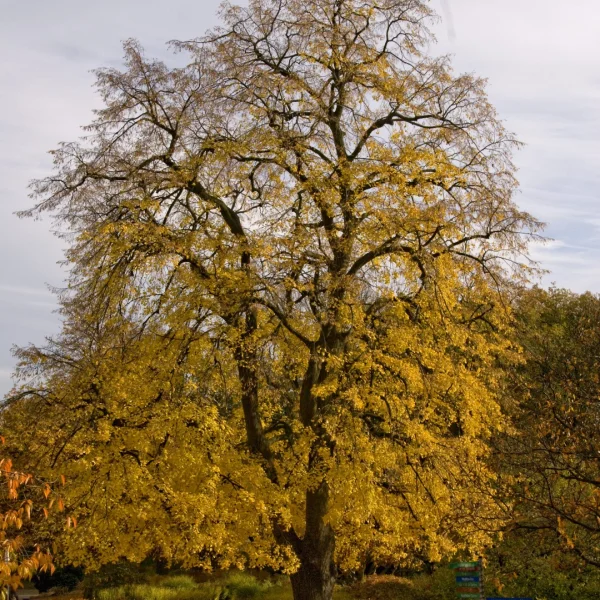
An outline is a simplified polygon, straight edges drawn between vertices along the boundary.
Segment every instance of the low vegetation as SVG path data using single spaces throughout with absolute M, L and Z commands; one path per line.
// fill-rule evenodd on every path
M 138 583 L 115 583 L 115 579 L 123 575 L 128 582 L 133 577 L 134 569 L 113 566 L 108 576 L 105 571 L 101 580 L 97 574 L 87 577 L 77 590 L 69 593 L 55 594 L 61 588 L 54 588 L 53 600 L 81 600 L 85 597 L 95 600 L 293 600 L 292 589 L 287 576 L 262 573 L 232 572 L 212 575 L 209 579 L 205 573 L 162 575 L 156 575 L 153 571 L 138 567 L 137 572 Z M 491 554 L 485 573 L 487 597 L 527 597 L 539 600 L 594 600 L 600 596 L 600 574 L 589 568 L 581 570 L 565 563 L 551 565 L 533 557 L 524 560 L 525 568 L 520 571 L 516 566 L 519 556 L 515 555 L 510 561 L 504 558 L 502 567 L 498 563 L 499 552 Z M 335 586 L 332 600 L 456 600 L 454 572 L 442 566 L 431 573 L 422 573 L 404 577 L 389 575 L 371 575 L 361 581 Z M 101 586 L 103 580 L 105 587 L 91 588 L 91 581 Z M 110 577 L 113 585 L 105 585 Z
M 102 586 L 101 579 L 93 575 L 83 583 L 82 589 L 75 595 L 71 594 L 54 596 L 54 600 L 78 600 L 82 597 L 98 600 L 293 600 L 292 589 L 287 576 L 277 576 L 260 577 L 249 573 L 235 572 L 215 576 L 207 581 L 200 581 L 191 575 L 185 574 L 162 576 L 148 574 L 140 570 L 138 574 L 139 583 L 127 583 L 91 589 L 90 582 Z M 442 569 L 431 575 L 419 575 L 409 578 L 398 577 L 389 575 L 373 575 L 353 584 L 335 586 L 334 600 L 395 600 L 399 598 L 406 600 L 454 600 L 452 573 L 446 569 Z
M 132 583 L 114 587 L 108 587 L 94 591 L 90 596 L 99 600 L 249 600 L 265 595 L 266 591 L 275 585 L 270 581 L 260 581 L 250 574 L 236 572 L 210 581 L 198 583 L 191 575 L 175 575 L 160 579 L 154 578 L 146 583 Z

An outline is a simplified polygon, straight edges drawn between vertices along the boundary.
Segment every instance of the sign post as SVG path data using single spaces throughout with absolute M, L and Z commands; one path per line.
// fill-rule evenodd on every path
M 455 575 L 456 591 L 459 598 L 463 599 L 492 600 L 532 600 L 532 598 L 487 598 L 484 596 L 483 581 L 483 570 L 482 559 L 476 561 L 471 561 L 450 563 L 449 567 L 455 571 Z
M 455 571 L 455 575 L 456 591 L 459 598 L 464 599 L 468 599 L 485 600 L 483 588 L 483 573 L 482 560 L 474 561 L 456 562 L 450 564 L 450 568 Z

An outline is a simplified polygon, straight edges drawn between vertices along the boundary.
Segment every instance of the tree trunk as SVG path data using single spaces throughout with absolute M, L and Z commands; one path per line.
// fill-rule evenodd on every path
M 324 523 L 328 501 L 328 486 L 324 481 L 317 490 L 306 492 L 306 531 L 303 539 L 298 543 L 297 552 L 300 563 L 300 569 L 290 577 L 294 600 L 331 600 L 336 577 L 336 568 L 334 562 L 335 535 L 330 526 Z

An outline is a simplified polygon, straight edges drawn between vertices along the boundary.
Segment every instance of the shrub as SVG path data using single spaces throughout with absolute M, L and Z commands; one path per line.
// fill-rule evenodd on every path
M 456 596 L 455 572 L 448 568 L 439 568 L 430 574 L 420 574 L 412 578 L 415 598 L 421 598 L 424 600 L 454 600 Z
M 231 597 L 241 600 L 248 600 L 256 597 L 266 590 L 271 584 L 268 582 L 259 582 L 255 577 L 250 574 L 241 572 L 237 572 L 228 575 L 224 582 L 226 586 L 230 591 Z
M 153 585 L 143 584 L 136 584 L 98 590 L 96 594 L 97 600 L 175 600 L 179 598 L 178 590 Z
M 125 561 L 104 565 L 98 571 L 85 575 L 83 587 L 84 597 L 90 599 L 95 598 L 99 598 L 98 591 L 109 588 L 116 588 L 120 589 L 119 593 L 124 594 L 125 590 L 120 588 L 130 585 L 135 584 L 145 583 L 149 577 L 149 573 L 138 564 L 132 563 Z M 107 598 L 104 600 L 118 600 L 115 598 Z
M 107 588 L 96 591 L 95 597 L 99 600 L 125 600 L 125 593 L 123 587 L 116 588 Z
M 452 600 L 456 598 L 453 573 L 448 569 L 439 569 L 432 574 L 423 574 L 408 578 L 404 578 L 391 575 L 376 575 L 368 576 L 364 582 L 355 584 L 348 589 L 356 600 L 395 600 L 400 597 L 406 600 Z
M 83 578 L 83 569 L 80 567 L 75 567 L 67 564 L 66 566 L 57 568 L 53 574 L 46 572 L 37 572 L 32 579 L 35 586 L 40 593 L 46 592 L 52 588 L 62 588 L 70 591 L 76 588 L 79 583 Z
M 159 585 L 161 587 L 180 590 L 183 589 L 194 589 L 198 588 L 198 585 L 191 576 L 185 575 L 172 575 L 160 580 Z
M 200 584 L 196 583 L 192 577 L 187 575 L 173 575 L 160 579 L 153 577 L 150 584 L 144 572 L 138 569 L 135 579 L 142 582 L 133 581 L 122 584 L 124 576 L 133 577 L 127 570 L 114 573 L 112 569 L 108 574 L 104 569 L 86 581 L 88 592 L 87 597 L 99 600 L 251 600 L 263 594 L 273 585 L 269 582 L 260 582 L 251 574 L 239 572 L 231 573 L 216 581 L 209 581 Z M 121 585 L 112 585 L 118 578 Z
M 229 600 L 228 590 L 221 586 L 208 584 L 204 584 L 194 589 L 188 589 L 178 590 L 177 596 L 176 600 Z
M 127 590 L 127 600 L 175 600 L 178 596 L 178 590 L 165 587 L 142 584 L 138 585 L 129 586 Z

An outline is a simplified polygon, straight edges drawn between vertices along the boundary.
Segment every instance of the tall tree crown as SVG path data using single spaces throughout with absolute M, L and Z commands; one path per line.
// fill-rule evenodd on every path
M 539 224 L 513 204 L 516 183 L 510 155 L 517 142 L 503 129 L 486 97 L 483 79 L 453 74 L 447 58 L 432 59 L 425 53 L 431 10 L 418 0 L 252 0 L 247 7 L 222 6 L 223 25 L 200 39 L 174 44 L 191 57 L 188 67 L 176 68 L 145 58 L 137 42 L 126 42 L 125 70 L 98 70 L 98 86 L 105 103 L 82 142 L 63 144 L 55 152 L 55 174 L 33 185 L 38 204 L 29 214 L 52 210 L 69 240 L 70 286 L 63 296 L 64 331 L 48 348 L 22 349 L 20 408 L 4 418 L 16 429 L 34 410 L 49 445 L 28 441 L 37 452 L 49 451 L 51 465 L 70 464 L 74 505 L 81 511 L 80 527 L 69 544 L 75 556 L 84 548 L 99 561 L 119 553 L 138 559 L 157 547 L 168 558 L 198 565 L 218 556 L 221 561 L 317 569 L 324 582 L 331 562 L 354 569 L 363 561 L 435 560 L 445 552 L 482 545 L 501 516 L 491 498 L 485 439 L 501 423 L 495 396 L 497 356 L 513 353 L 506 339 L 509 282 L 527 277 L 526 246 Z M 136 516 L 141 508 L 157 525 L 149 535 Z

